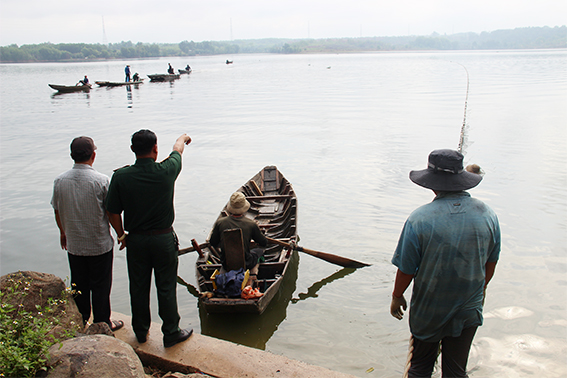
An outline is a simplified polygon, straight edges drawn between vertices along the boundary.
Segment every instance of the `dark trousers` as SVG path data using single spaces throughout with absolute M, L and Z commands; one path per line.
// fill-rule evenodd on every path
M 162 332 L 164 336 L 164 341 L 168 342 L 176 339 L 180 331 L 179 325 L 180 317 L 178 313 L 176 290 L 177 286 L 178 254 L 177 236 L 173 233 L 158 235 L 142 235 L 129 233 L 127 241 L 127 258 L 132 316 L 132 326 L 136 335 L 145 336 L 149 330 L 151 321 L 150 302 L 150 291 L 152 272 L 154 274 L 158 300 L 158 312 L 162 322 Z
M 68 253 L 68 257 L 70 268 L 72 289 L 76 291 L 75 301 L 85 323 L 89 320 L 92 307 L 93 319 L 94 322 L 104 322 L 110 325 L 111 306 L 110 305 L 110 296 L 112 281 L 113 253 L 113 249 L 108 252 L 97 256 L 79 256 Z
M 431 377 L 432 373 L 439 351 L 439 345 L 441 342 L 442 370 L 442 378 L 457 377 L 467 377 L 466 368 L 470 349 L 475 334 L 478 327 L 471 327 L 463 330 L 461 335 L 457 337 L 445 337 L 439 342 L 427 342 L 421 341 L 412 336 L 413 346 L 413 350 L 410 367 L 408 373 L 408 378 L 416 378 Z

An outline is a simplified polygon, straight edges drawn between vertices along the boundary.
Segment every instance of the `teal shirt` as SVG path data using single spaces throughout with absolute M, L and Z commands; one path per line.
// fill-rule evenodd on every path
M 485 278 L 485 266 L 487 262 L 496 262 L 499 257 L 501 240 L 499 223 L 496 214 L 489 207 L 479 200 L 470 197 L 470 193 L 464 192 L 440 193 L 433 201 L 415 210 L 407 220 L 402 231 L 392 262 L 396 266 L 404 273 L 414 275 L 414 281 L 410 307 L 410 330 L 417 339 L 428 342 L 436 342 L 447 336 L 458 337 L 465 328 L 482 325 L 482 303 Z
M 124 211 L 124 228 L 128 231 L 155 230 L 166 229 L 172 226 L 174 219 L 174 207 L 173 203 L 175 182 L 182 168 L 182 161 L 181 154 L 177 151 L 173 151 L 168 158 L 159 163 L 150 158 L 137 159 L 135 164 L 117 170 L 112 177 L 105 202 L 106 209 L 111 213 L 120 214 Z

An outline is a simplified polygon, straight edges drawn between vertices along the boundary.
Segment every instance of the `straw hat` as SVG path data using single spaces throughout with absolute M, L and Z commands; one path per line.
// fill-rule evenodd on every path
M 409 175 L 411 181 L 423 187 L 438 191 L 458 191 L 470 189 L 478 185 L 482 179 L 482 175 L 469 172 L 463 169 L 463 155 L 457 151 L 446 149 L 432 151 L 429 156 L 427 170 L 411 171 Z
M 246 213 L 250 206 L 250 203 L 246 199 L 243 193 L 239 192 L 236 192 L 231 195 L 230 200 L 227 206 L 227 211 L 232 214 L 236 215 L 240 215 Z

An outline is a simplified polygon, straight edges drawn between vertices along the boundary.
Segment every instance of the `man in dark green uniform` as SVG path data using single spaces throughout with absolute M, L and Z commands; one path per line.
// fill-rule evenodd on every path
M 132 320 L 132 327 L 139 343 L 146 342 L 151 321 L 150 308 L 150 289 L 152 270 L 154 274 L 158 298 L 159 315 L 163 322 L 162 328 L 164 347 L 170 347 L 189 338 L 193 329 L 179 329 L 180 316 L 178 312 L 176 293 L 178 261 L 178 239 L 172 227 L 174 219 L 174 211 L 173 202 L 175 181 L 181 171 L 183 147 L 192 141 L 185 133 L 178 138 L 169 157 L 160 163 L 156 162 L 158 151 L 156 134 L 149 130 L 141 130 L 133 134 L 131 149 L 137 155 L 135 164 L 117 170 L 112 177 L 105 203 L 110 222 L 117 233 L 120 249 L 127 248 L 127 260 L 130 289 Z M 124 211 L 124 223 L 121 215 Z

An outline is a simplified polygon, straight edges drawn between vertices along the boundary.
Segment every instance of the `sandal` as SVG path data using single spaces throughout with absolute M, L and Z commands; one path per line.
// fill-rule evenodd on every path
M 110 327 L 112 332 L 116 331 L 120 329 L 124 326 L 124 322 L 120 320 L 113 320 L 111 321 L 111 325 Z

